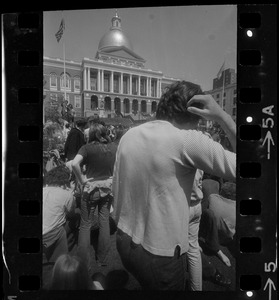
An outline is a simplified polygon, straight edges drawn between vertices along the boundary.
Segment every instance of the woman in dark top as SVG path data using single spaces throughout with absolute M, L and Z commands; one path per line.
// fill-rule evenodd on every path
M 81 147 L 72 164 L 73 170 L 79 183 L 83 186 L 83 191 L 81 203 L 81 220 L 78 245 L 78 252 L 85 260 L 90 271 L 90 231 L 93 221 L 95 209 L 98 207 L 99 230 L 98 244 L 96 256 L 98 264 L 103 266 L 107 265 L 108 254 L 110 247 L 110 238 L 109 215 L 112 201 L 111 188 L 113 171 L 117 146 L 115 143 L 108 143 L 109 140 L 106 135 L 106 128 L 100 124 L 91 124 L 89 132 L 89 143 Z M 81 164 L 85 164 L 86 170 L 86 176 L 82 175 L 80 167 Z

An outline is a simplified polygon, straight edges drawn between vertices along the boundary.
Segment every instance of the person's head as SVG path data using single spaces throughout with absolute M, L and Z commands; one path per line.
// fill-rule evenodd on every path
M 92 116 L 88 117 L 88 123 L 89 127 L 91 124 L 98 123 L 100 122 L 100 118 L 99 115 L 95 114 Z
M 190 99 L 195 95 L 204 94 L 200 86 L 196 84 L 190 82 L 184 81 L 179 81 L 174 83 L 167 87 L 160 100 L 157 108 L 156 115 L 156 119 L 161 120 L 165 120 L 180 126 L 187 124 L 193 127 L 196 127 L 201 117 L 195 114 L 193 114 L 187 111 L 187 104 Z M 196 107 L 202 108 L 202 105 L 198 104 L 192 105 Z
M 85 264 L 80 257 L 76 256 L 72 256 L 67 254 L 62 254 L 64 255 L 59 256 L 55 263 L 52 273 L 50 289 L 55 290 L 88 290 L 92 288 L 92 282 L 91 282 L 88 270 Z
M 82 118 L 78 118 L 80 119 L 77 119 L 75 123 L 78 128 L 83 131 L 85 128 L 87 124 L 87 123 L 86 119 Z
M 101 124 L 97 123 L 94 123 L 90 125 L 89 132 L 89 138 L 88 142 L 95 142 L 106 143 L 108 142 L 107 131 L 106 127 Z
M 220 195 L 227 199 L 236 200 L 236 184 L 232 182 L 225 182 L 222 186 L 220 191 Z
M 69 170 L 66 166 L 62 165 L 54 168 L 47 172 L 46 173 L 44 177 L 44 184 L 50 186 L 65 186 L 70 187 L 70 175 L 71 175 Z

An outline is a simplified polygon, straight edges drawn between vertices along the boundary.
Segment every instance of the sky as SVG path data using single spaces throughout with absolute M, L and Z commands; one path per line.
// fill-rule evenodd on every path
M 116 9 L 120 18 L 123 32 L 129 39 L 133 47 L 134 52 L 146 60 L 145 67 L 157 71 L 162 71 L 165 76 L 193 82 L 199 84 L 204 91 L 212 89 L 213 81 L 225 60 L 225 67 L 236 69 L 237 15 L 237 5 L 210 5 L 208 6 L 186 6 L 117 8 L 82 10 L 44 11 L 44 56 L 63 59 L 63 40 L 64 38 L 66 60 L 81 62 L 84 57 L 94 59 L 97 51 L 99 42 L 103 36 L 111 28 L 111 21 Z M 65 21 L 65 30 L 61 42 L 57 42 L 54 34 L 58 31 L 62 16 Z

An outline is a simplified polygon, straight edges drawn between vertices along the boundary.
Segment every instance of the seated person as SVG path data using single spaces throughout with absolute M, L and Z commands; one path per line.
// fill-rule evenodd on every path
M 59 166 L 46 173 L 44 180 L 45 180 L 45 185 L 43 189 L 43 242 L 44 252 L 49 263 L 50 262 L 55 262 L 58 257 L 62 254 L 67 254 L 68 250 L 67 233 L 65 227 L 68 214 L 74 214 L 75 204 L 73 193 L 71 189 L 69 180 L 70 172 L 65 166 Z M 74 226 L 71 225 L 67 227 L 68 233 Z
M 201 245 L 208 251 L 213 253 L 220 258 L 222 262 L 228 266 L 232 266 L 229 259 L 220 249 L 220 245 L 226 246 L 234 242 L 233 241 L 235 231 L 236 213 L 235 192 L 235 183 L 227 182 L 223 185 L 219 195 L 219 182 L 211 179 L 207 179 L 203 181 L 203 187 L 204 195 L 206 194 L 208 205 L 203 207 L 200 225 L 199 237 L 202 242 Z M 229 196 L 233 199 L 226 199 L 224 196 L 228 196 L 228 191 L 231 191 Z

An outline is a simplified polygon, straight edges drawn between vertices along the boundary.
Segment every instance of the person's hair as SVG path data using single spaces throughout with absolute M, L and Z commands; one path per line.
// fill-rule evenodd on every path
M 156 119 L 170 121 L 170 122 L 174 121 L 179 124 L 190 123 L 196 123 L 201 117 L 195 114 L 191 113 L 187 111 L 187 103 L 194 95 L 203 94 L 201 87 L 198 85 L 190 82 L 184 81 L 177 81 L 166 88 L 164 93 L 162 95 L 157 108 L 156 115 Z M 191 106 L 202 108 L 202 104 L 194 104 Z
M 220 195 L 227 199 L 236 200 L 236 184 L 232 182 L 225 182 L 222 186 L 220 193 Z
M 107 131 L 106 127 L 98 123 L 94 123 L 90 125 L 89 130 L 89 137 L 88 142 L 90 143 L 92 142 L 107 143 L 109 142 L 109 139 L 107 135 Z
M 55 263 L 52 273 L 50 288 L 52 290 L 87 290 L 92 289 L 92 285 L 87 267 L 80 257 L 76 256 L 72 256 L 68 254 L 64 254 L 59 256 Z
M 69 187 L 70 185 L 70 172 L 69 170 L 66 166 L 62 165 L 61 165 L 54 168 L 47 172 L 46 173 L 44 177 L 44 183 L 45 185 L 54 186 L 63 186 L 65 185 Z
M 86 128 L 84 127 L 88 124 L 87 123 L 86 119 L 82 118 L 78 119 L 77 119 L 75 123 L 77 127 L 84 128 Z
M 88 119 L 87 119 L 89 124 L 91 125 L 93 123 L 100 123 L 100 119 L 99 115 L 95 114 L 92 116 L 88 117 Z

